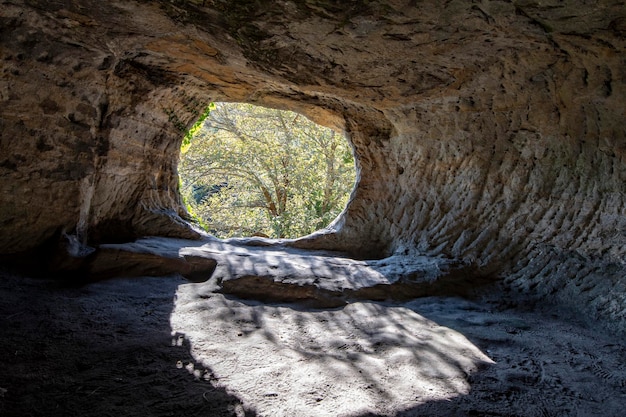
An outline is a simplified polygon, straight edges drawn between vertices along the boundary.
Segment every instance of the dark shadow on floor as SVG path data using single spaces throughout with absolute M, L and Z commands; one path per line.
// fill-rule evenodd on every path
M 175 277 L 125 279 L 102 282 L 79 288 L 62 288 L 50 281 L 31 279 L 0 270 L 0 398 L 0 415 L 7 417 L 42 416 L 84 417 L 127 416 L 252 416 L 254 412 L 245 410 L 238 399 L 211 384 L 211 370 L 196 365 L 191 357 L 188 344 L 181 335 L 172 335 L 169 319 L 177 286 L 186 281 Z
M 626 346 L 623 341 L 560 315 L 508 309 L 498 310 L 487 304 L 446 297 L 430 297 L 402 303 L 359 302 L 335 309 L 310 309 L 295 305 L 248 301 L 212 292 L 208 284 L 189 284 L 177 277 L 121 279 L 101 282 L 78 288 L 61 288 L 50 281 L 29 279 L 0 269 L 0 416 L 84 416 L 88 417 L 123 416 L 251 416 L 255 415 L 324 417 L 329 416 L 371 417 L 378 416 L 621 416 L 626 405 Z M 473 345 L 496 363 L 463 374 L 458 372 Z M 450 391 L 444 400 L 418 395 L 434 377 L 436 388 Z M 356 406 L 342 413 L 336 408 L 319 408 L 333 398 L 338 407 L 350 399 Z M 405 366 L 387 368 L 387 364 L 406 364 L 425 364 L 423 377 Z M 400 386 L 397 382 L 406 384 L 404 395 L 412 404 L 394 406 Z M 304 402 L 301 414 L 289 413 L 284 400 Z M 268 374 L 268 366 L 282 359 L 282 373 Z M 290 372 L 312 370 L 310 380 L 294 378 Z M 467 383 L 469 392 L 452 392 L 456 387 L 445 381 Z M 359 405 L 375 396 L 381 400 L 372 404 L 370 415 Z M 242 375 L 254 376 L 246 387 L 233 379 Z M 250 389 L 262 385 L 257 396 L 244 399 Z M 247 356 L 254 349 L 261 350 L 257 358 Z M 301 391 L 308 383 L 316 392 Z M 231 350 L 238 355 L 223 356 Z M 280 387 L 281 377 L 288 387 Z M 189 351 L 195 350 L 195 361 Z

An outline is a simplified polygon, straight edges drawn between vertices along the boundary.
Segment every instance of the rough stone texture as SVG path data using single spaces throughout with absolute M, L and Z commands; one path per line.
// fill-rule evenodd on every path
M 489 303 L 476 303 L 456 297 L 430 297 L 399 303 L 359 301 L 342 308 L 315 310 L 292 304 L 270 304 L 213 293 L 206 283 L 187 283 L 176 276 L 111 280 L 80 287 L 61 287 L 49 281 L 14 275 L 0 268 L 0 353 L 0 414 L 4 417 L 101 417 L 190 416 L 353 417 L 582 416 L 623 417 L 626 380 L 626 348 L 622 339 L 582 326 L 576 318 L 510 309 L 504 311 Z
M 155 276 L 178 273 L 193 281 L 200 282 L 210 281 L 207 286 L 220 292 L 241 297 L 273 302 L 299 302 L 310 307 L 339 307 L 356 300 L 402 301 L 431 296 L 476 296 L 484 285 L 493 283 L 492 277 L 479 277 L 465 265 L 459 265 L 441 257 L 411 256 L 394 256 L 379 260 L 354 260 L 339 252 L 304 250 L 274 244 L 263 247 L 246 245 L 239 239 L 224 241 L 214 238 L 193 241 L 168 238 L 151 237 L 128 243 L 102 245 L 92 254 L 85 258 L 78 258 L 75 270 L 94 279 L 102 279 L 114 276 Z
M 498 275 L 512 288 L 569 304 L 622 330 L 626 328 L 626 8 L 622 1 L 448 1 L 279 1 L 153 1 L 124 2 L 14 0 L 1 2 L 0 155 L 0 253 L 19 253 L 67 236 L 83 245 L 153 235 L 193 238 L 197 233 L 187 223 L 177 190 L 176 166 L 182 133 L 210 100 L 244 101 L 299 110 L 320 122 L 345 130 L 354 145 L 360 178 L 347 210 L 329 229 L 291 244 L 303 248 L 343 250 L 362 258 L 397 256 L 440 256 L 473 266 L 479 276 Z

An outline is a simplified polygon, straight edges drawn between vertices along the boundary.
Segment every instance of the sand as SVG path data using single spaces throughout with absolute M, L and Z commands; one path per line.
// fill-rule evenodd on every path
M 547 307 L 537 309 L 500 301 L 494 294 L 487 298 L 425 297 L 401 302 L 360 300 L 326 308 L 313 308 L 302 303 L 273 302 L 244 299 L 221 293 L 216 279 L 192 284 L 180 276 L 119 278 L 74 288 L 4 270 L 0 282 L 0 414 L 6 416 L 364 416 L 623 416 L 626 409 L 626 342 L 590 322 Z

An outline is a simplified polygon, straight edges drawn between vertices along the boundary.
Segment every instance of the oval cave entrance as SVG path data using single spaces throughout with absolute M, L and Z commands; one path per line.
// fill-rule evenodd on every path
M 298 113 L 242 103 L 216 103 L 209 106 L 207 118 L 187 135 L 182 145 L 179 172 L 181 180 L 180 189 L 188 211 L 205 230 L 219 238 L 258 236 L 272 238 L 297 238 L 328 226 L 344 209 L 354 187 L 356 173 L 353 152 L 344 134 L 317 124 Z

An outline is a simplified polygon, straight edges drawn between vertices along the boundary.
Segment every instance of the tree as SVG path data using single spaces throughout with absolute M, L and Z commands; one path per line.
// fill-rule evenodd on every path
M 342 134 L 314 123 L 305 117 L 297 113 L 238 103 L 218 103 L 208 116 L 202 128 L 195 134 L 182 154 L 180 169 L 183 195 L 190 211 L 207 230 L 219 237 L 243 236 L 294 237 L 305 235 L 328 225 L 341 211 L 347 202 L 354 182 L 354 163 L 352 152 Z

